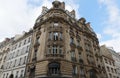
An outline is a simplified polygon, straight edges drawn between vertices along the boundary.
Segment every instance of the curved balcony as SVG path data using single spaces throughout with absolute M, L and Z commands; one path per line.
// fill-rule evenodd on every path
M 63 43 L 63 40 L 62 39 L 60 40 L 48 40 L 47 45 L 61 45 L 62 47 Z
M 64 56 L 64 54 L 46 54 L 46 57 L 51 58 L 55 57 L 58 58 L 63 58 Z
M 54 27 L 56 26 L 52 27 L 50 26 L 48 29 L 49 32 L 53 31 L 52 32 L 56 31 L 57 32 L 61 32 L 62 31 L 62 27 L 60 26 L 58 26 Z

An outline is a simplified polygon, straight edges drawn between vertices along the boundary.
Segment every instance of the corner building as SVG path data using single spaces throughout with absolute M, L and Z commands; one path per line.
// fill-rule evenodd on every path
M 102 60 L 100 52 L 99 43 L 95 33 L 94 32 L 90 26 L 90 23 L 86 23 L 86 21 L 83 17 L 78 20 L 75 19 L 75 12 L 74 10 L 70 12 L 67 10 L 65 10 L 65 3 L 63 2 L 55 1 L 52 3 L 53 7 L 49 9 L 47 7 L 43 7 L 42 10 L 42 14 L 37 18 L 34 26 L 33 29 L 32 46 L 31 51 L 28 58 L 28 61 L 26 69 L 26 77 L 24 78 L 105 78 L 103 77 L 105 73 L 103 69 L 102 71 Z

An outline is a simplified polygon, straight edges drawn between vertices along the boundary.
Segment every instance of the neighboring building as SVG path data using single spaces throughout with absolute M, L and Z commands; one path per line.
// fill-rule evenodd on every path
M 1 78 L 1 76 L 3 73 L 3 66 L 5 62 L 6 56 L 10 49 L 11 44 L 11 40 L 13 39 L 6 38 L 3 42 L 0 43 L 0 78 Z
M 108 49 L 104 44 L 102 47 L 101 45 L 101 49 L 100 47 L 102 53 L 102 57 L 105 69 L 107 74 L 107 78 L 120 78 L 118 76 L 117 69 L 115 65 L 115 60 L 114 60 L 110 51 L 110 49 Z
M 32 36 L 32 31 L 28 31 L 30 32 L 27 32 L 20 36 L 21 35 L 18 35 L 14 37 L 14 42 L 13 40 L 12 44 L 10 48 L 10 51 L 8 52 L 7 57 L 4 64 L 2 77 L 0 77 L 1 78 L 23 78 L 24 76 L 26 64 L 29 51 L 30 51 L 31 40 Z
M 120 55 L 113 50 L 112 48 L 108 48 L 108 49 L 110 52 L 114 61 L 115 61 L 115 64 L 118 76 L 120 78 Z
M 63 2 L 55 1 L 51 4 L 53 4 L 53 7 L 50 9 L 46 8 L 48 7 L 43 7 L 42 12 L 42 14 L 38 17 L 34 26 L 33 29 L 32 45 L 30 54 L 28 58 L 29 59 L 27 65 L 25 78 L 105 78 L 106 76 L 105 71 L 101 68 L 104 68 L 102 63 L 102 59 L 99 46 L 99 42 L 94 31 L 91 28 L 89 23 L 86 23 L 86 20 L 83 18 L 78 19 L 80 20 L 76 20 L 75 13 L 75 11 L 74 10 L 70 12 L 67 10 L 65 10 L 65 3 Z

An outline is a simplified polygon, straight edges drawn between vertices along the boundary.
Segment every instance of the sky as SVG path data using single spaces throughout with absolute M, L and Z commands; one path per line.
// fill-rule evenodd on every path
M 116 52 L 120 52 L 120 0 L 58 0 L 62 2 L 64 1 L 66 5 L 66 9 L 70 11 L 74 9 L 76 12 L 76 18 L 78 19 L 82 17 L 86 18 L 86 22 L 90 22 L 91 24 L 91 26 L 97 35 L 98 38 L 101 46 L 105 44 L 108 48 L 109 47 L 113 48 Z M 53 6 L 52 5 L 51 3 L 55 0 L 11 0 L 0 0 L 0 42 L 4 40 L 6 37 L 10 38 L 16 35 L 17 34 L 21 34 L 25 31 L 29 31 L 34 25 L 36 18 L 41 14 L 42 6 L 45 6 L 49 8 Z

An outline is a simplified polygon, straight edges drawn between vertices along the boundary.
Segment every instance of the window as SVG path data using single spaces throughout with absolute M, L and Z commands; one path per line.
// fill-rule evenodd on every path
M 59 25 L 58 22 L 54 22 L 53 26 L 54 24 L 54 27 L 57 27 Z
M 109 66 L 108 68 L 107 66 L 107 71 L 110 72 Z
M 78 39 L 77 41 L 77 46 L 81 45 L 80 44 L 80 41 Z
M 6 78 L 8 78 L 8 72 L 6 75 Z
M 48 50 L 48 54 L 51 54 L 51 49 L 49 45 Z
M 24 70 L 21 70 L 20 78 L 21 77 L 25 76 L 24 75 Z
M 25 56 L 24 59 L 24 64 L 25 64 L 27 60 L 27 56 Z
M 29 52 L 29 46 L 28 44 L 26 51 L 26 53 Z
M 74 43 L 74 40 L 71 36 L 70 41 L 70 43 Z
M 77 74 L 77 66 L 73 65 L 73 69 L 72 74 L 75 75 Z
M 112 74 L 109 74 L 109 78 L 112 78 Z
M 75 57 L 75 52 L 73 50 L 71 53 L 71 57 Z
M 16 65 L 16 60 L 17 62 L 16 58 L 13 66 L 15 67 Z
M 53 75 L 60 74 L 60 64 L 55 62 L 51 63 L 48 65 L 49 72 L 48 73 L 49 75 Z
M 63 54 L 63 52 L 62 49 L 63 51 L 62 47 L 59 47 L 59 54 Z
M 37 53 L 38 49 L 35 49 L 34 52 L 33 56 L 32 61 L 36 61 L 37 59 Z
M 41 38 L 39 37 L 36 38 L 36 43 L 40 43 L 39 39 Z
M 20 42 L 18 47 L 21 47 L 21 42 Z
M 16 51 L 18 57 L 20 54 L 19 50 Z
M 81 76 L 85 76 L 84 68 L 81 67 L 80 70 L 80 74 Z
M 28 38 L 28 44 L 31 40 L 31 37 Z
M 19 65 L 21 65 L 21 62 L 22 58 L 20 58 Z
M 58 40 L 58 32 L 54 32 L 53 34 L 54 36 L 54 40 Z
M 52 32 L 50 32 L 49 35 L 49 39 L 52 40 Z
M 90 78 L 97 78 L 95 70 L 91 69 L 89 72 L 90 76 Z
M 61 32 L 59 33 L 60 39 L 61 41 L 62 39 L 62 33 Z
M 5 78 L 5 74 L 3 74 L 3 78 Z
M 26 40 L 24 40 L 24 46 L 26 44 Z
M 15 78 L 18 78 L 18 75 L 19 71 L 17 71 L 16 74 Z
M 57 46 L 55 44 L 53 47 L 53 54 L 57 54 Z

